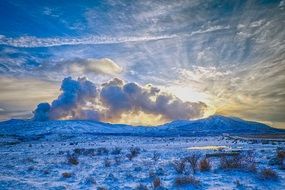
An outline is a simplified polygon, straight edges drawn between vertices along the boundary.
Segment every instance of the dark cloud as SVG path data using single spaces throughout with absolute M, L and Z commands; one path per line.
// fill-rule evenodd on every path
M 120 79 L 115 78 L 108 82 L 103 84 L 99 90 L 95 85 L 95 84 L 85 78 L 78 78 L 78 80 L 74 80 L 70 77 L 63 79 L 61 87 L 62 92 L 57 99 L 52 102 L 51 105 L 47 103 L 40 103 L 34 112 L 34 119 L 42 121 L 52 119 L 86 119 L 108 121 L 114 121 L 119 120 L 122 116 L 122 114 L 136 114 L 140 112 L 143 112 L 147 114 L 159 115 L 164 120 L 187 119 L 195 118 L 203 116 L 204 111 L 207 106 L 201 102 L 184 102 L 178 98 L 168 93 L 162 92 L 157 88 L 150 85 L 143 87 L 135 83 L 126 83 Z
M 93 116 L 90 111 L 83 108 L 89 103 L 94 103 L 95 99 L 97 95 L 97 90 L 95 84 L 85 78 L 78 78 L 78 80 L 73 80 L 70 76 L 62 81 L 61 90 L 62 92 L 57 99 L 53 101 L 50 106 L 48 103 L 40 103 L 37 108 L 34 112 L 34 119 L 37 120 L 60 119 L 66 118 L 81 119 L 88 119 L 90 118 L 95 119 L 99 119 L 96 111 L 93 112 Z

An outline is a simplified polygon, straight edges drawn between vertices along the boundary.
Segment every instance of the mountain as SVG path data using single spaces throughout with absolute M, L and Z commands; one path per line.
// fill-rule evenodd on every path
M 50 121 L 43 122 L 27 120 L 13 120 L 5 121 L 0 123 L 0 136 L 11 135 L 27 137 L 50 135 L 71 135 L 75 136 L 80 134 L 103 135 L 123 135 L 146 136 L 207 136 L 220 135 L 225 133 L 230 134 L 275 134 L 280 133 L 285 134 L 285 130 L 275 129 L 261 123 L 243 120 L 238 118 L 221 116 L 219 115 L 215 115 L 204 119 L 192 120 L 178 120 L 163 125 L 151 127 L 143 126 L 134 126 L 119 124 L 112 124 L 95 121 L 78 120 Z

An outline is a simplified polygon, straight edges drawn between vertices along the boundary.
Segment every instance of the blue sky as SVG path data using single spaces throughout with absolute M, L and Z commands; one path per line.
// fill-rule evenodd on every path
M 78 77 L 86 77 L 100 89 L 102 84 L 114 78 L 123 80 L 124 84 L 135 83 L 147 92 L 149 84 L 159 88 L 161 92 L 174 95 L 184 103 L 188 102 L 198 114 L 189 115 L 189 118 L 164 117 L 165 112 L 160 110 L 153 112 L 132 101 L 137 106 L 122 111 L 110 118 L 104 116 L 104 121 L 129 123 L 130 117 L 135 119 L 130 123 L 141 124 L 148 120 L 147 124 L 166 122 L 171 119 L 192 119 L 215 114 L 231 115 L 267 123 L 275 127 L 284 127 L 285 87 L 285 35 L 284 31 L 285 21 L 285 2 L 280 0 L 238 1 L 194 1 L 114 1 L 10 1 L 2 0 L 0 4 L 0 116 L 1 120 L 32 117 L 32 112 L 40 102 L 53 102 L 60 94 L 60 86 L 63 79 L 70 76 L 74 79 Z M 207 106 L 202 111 L 193 104 L 200 102 Z M 109 103 L 104 109 L 111 109 Z M 98 101 L 92 108 L 97 109 Z M 105 104 L 98 100 L 100 105 Z

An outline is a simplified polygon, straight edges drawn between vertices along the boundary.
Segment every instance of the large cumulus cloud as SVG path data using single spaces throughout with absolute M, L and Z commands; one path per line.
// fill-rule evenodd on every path
M 84 78 L 78 78 L 78 80 L 74 80 L 70 77 L 63 79 L 61 87 L 62 92 L 57 99 L 50 104 L 48 103 L 40 103 L 34 111 L 34 119 L 37 120 L 70 119 L 88 119 L 106 121 L 117 121 L 121 118 L 123 114 L 128 114 L 135 115 L 140 112 L 159 116 L 165 121 L 180 119 L 188 119 L 197 118 L 203 116 L 204 111 L 207 106 L 202 102 L 185 102 L 169 93 L 163 92 L 158 88 L 151 85 L 141 86 L 135 83 L 127 83 L 120 79 L 116 78 L 102 84 L 99 88 L 92 82 Z
M 95 84 L 85 78 L 78 78 L 78 80 L 74 80 L 70 77 L 63 79 L 61 86 L 61 90 L 62 92 L 57 99 L 52 102 L 51 105 L 48 103 L 40 103 L 34 112 L 34 119 L 42 121 L 46 120 L 67 119 L 92 119 L 99 120 L 98 114 L 96 110 L 91 110 L 85 109 L 88 104 L 94 104 L 98 93 Z

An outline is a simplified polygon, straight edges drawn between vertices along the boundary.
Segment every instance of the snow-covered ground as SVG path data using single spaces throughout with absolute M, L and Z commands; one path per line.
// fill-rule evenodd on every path
M 50 135 L 37 139 L 22 139 L 13 135 L 0 137 L 0 189 L 26 189 L 30 190 L 35 189 L 123 189 L 154 189 L 153 181 L 160 179 L 161 184 L 159 189 L 258 189 L 262 190 L 267 189 L 285 189 L 285 170 L 283 170 L 277 165 L 269 165 L 270 160 L 276 157 L 276 150 L 285 146 L 284 142 L 276 142 L 272 141 L 267 143 L 256 141 L 238 140 L 231 138 L 221 136 L 209 137 L 150 137 L 128 136 L 97 135 L 91 134 L 67 135 L 60 134 L 56 135 Z M 200 161 L 208 154 L 214 153 L 233 152 L 231 151 L 240 152 L 253 152 L 251 162 L 256 162 L 257 171 L 249 171 L 243 168 L 223 169 L 219 166 L 221 157 L 208 157 L 212 167 L 209 171 L 201 172 L 199 168 L 194 175 L 191 168 L 186 163 L 186 167 L 181 174 L 175 170 L 173 164 L 177 161 L 194 154 L 200 154 Z M 193 184 L 181 185 L 176 185 L 175 180 L 182 176 L 194 176 L 199 182 Z M 278 175 L 277 179 L 263 179 L 260 173 L 263 168 L 272 168 Z M 135 156 L 130 160 L 131 148 Z M 140 148 L 137 153 L 135 147 Z

